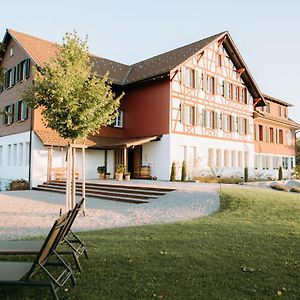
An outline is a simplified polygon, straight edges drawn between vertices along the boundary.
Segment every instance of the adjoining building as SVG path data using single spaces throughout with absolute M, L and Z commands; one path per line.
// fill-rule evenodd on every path
M 83 142 L 88 146 L 86 153 L 86 179 L 93 179 L 97 177 L 96 166 L 105 165 L 108 173 L 114 174 L 115 166 L 120 163 L 124 164 L 133 177 L 139 178 L 142 166 L 151 166 L 151 175 L 163 180 L 169 180 L 172 162 L 176 161 L 179 175 L 183 159 L 187 164 L 188 177 L 192 179 L 199 176 L 210 174 L 220 174 L 224 176 L 242 176 L 244 167 L 248 167 L 250 176 L 276 178 L 279 166 L 284 168 L 284 176 L 291 176 L 295 161 L 295 132 L 300 125 L 288 118 L 289 103 L 263 94 L 260 90 L 229 33 L 223 32 L 218 34 L 134 64 L 127 65 L 96 56 L 90 55 L 94 70 L 100 77 L 108 72 L 113 88 L 116 92 L 124 91 L 125 95 L 121 101 L 119 116 L 115 119 L 115 124 L 101 129 L 98 134 L 91 136 Z M 59 47 L 54 43 L 12 30 L 7 30 L 4 37 L 5 50 L 1 66 L 5 71 L 5 78 L 0 90 L 0 109 L 9 113 L 1 115 L 0 138 L 0 178 L 15 179 L 23 178 L 31 182 L 32 186 L 36 186 L 50 178 L 53 169 L 65 167 L 65 145 L 69 142 L 59 137 L 57 133 L 45 127 L 39 110 L 29 109 L 22 100 L 22 91 L 33 83 L 32 66 L 41 66 L 57 53 Z M 78 154 L 79 164 L 82 157 Z

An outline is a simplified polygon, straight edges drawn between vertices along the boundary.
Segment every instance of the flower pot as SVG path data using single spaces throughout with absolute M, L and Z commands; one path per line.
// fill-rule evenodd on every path
M 130 180 L 130 174 L 125 174 L 124 177 L 125 180 Z
M 100 180 L 104 180 L 105 178 L 105 173 L 99 173 L 99 178 Z
M 106 180 L 110 179 L 110 174 L 106 174 L 105 177 Z
M 123 180 L 123 173 L 117 173 L 116 171 L 115 176 L 115 180 L 119 180 L 117 181 Z

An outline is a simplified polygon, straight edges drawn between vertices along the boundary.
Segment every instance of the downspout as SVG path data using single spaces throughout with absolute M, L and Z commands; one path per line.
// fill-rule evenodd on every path
M 33 125 L 33 117 L 34 109 L 31 108 L 30 125 L 30 132 L 29 149 L 29 165 L 28 180 L 30 187 L 31 190 L 32 186 L 32 174 L 31 170 L 32 166 L 31 167 L 32 157 L 32 141 Z

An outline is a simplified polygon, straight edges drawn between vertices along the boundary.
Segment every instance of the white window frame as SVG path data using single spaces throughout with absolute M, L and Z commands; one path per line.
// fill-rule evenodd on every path
M 119 110 L 119 111 L 114 123 L 114 127 L 119 128 L 123 128 L 124 124 L 124 114 L 123 110 Z

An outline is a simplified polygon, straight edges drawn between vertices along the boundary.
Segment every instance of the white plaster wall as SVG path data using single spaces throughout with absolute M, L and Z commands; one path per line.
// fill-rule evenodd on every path
M 156 176 L 160 180 L 169 180 L 171 166 L 170 153 L 170 135 L 163 135 L 160 141 L 154 141 L 147 144 L 143 145 L 142 152 L 142 165 L 151 165 L 151 176 Z
M 248 168 L 251 173 L 254 168 L 254 143 L 246 143 L 231 141 L 226 141 L 219 139 L 192 136 L 176 134 L 171 134 L 170 139 L 170 158 L 171 162 L 175 161 L 177 166 L 177 179 L 181 179 L 181 173 L 182 161 L 186 159 L 187 167 L 187 174 L 189 179 L 193 179 L 198 176 L 211 174 L 212 168 L 214 172 L 219 173 L 223 176 L 243 176 L 245 164 L 244 159 L 244 153 L 248 151 L 249 155 Z M 208 167 L 208 149 L 212 147 L 214 154 L 214 166 L 216 161 L 216 150 L 221 148 L 221 167 Z M 224 167 L 224 150 L 229 150 L 229 167 Z M 236 167 L 231 167 L 231 150 L 236 151 Z M 238 151 L 242 151 L 242 167 L 239 169 L 237 159 L 238 155 Z
M 19 179 L 23 179 L 28 180 L 29 174 L 29 150 L 30 132 L 20 133 L 2 137 L 0 137 L 0 177 L 4 180 Z M 9 145 L 11 145 L 10 154 L 8 153 Z M 14 153 L 14 149 L 16 150 Z

